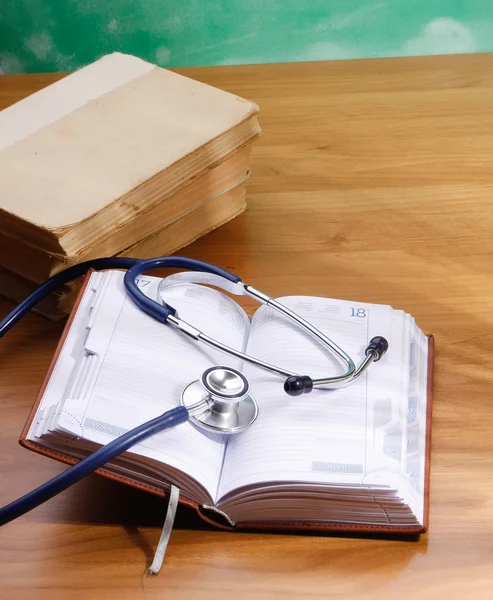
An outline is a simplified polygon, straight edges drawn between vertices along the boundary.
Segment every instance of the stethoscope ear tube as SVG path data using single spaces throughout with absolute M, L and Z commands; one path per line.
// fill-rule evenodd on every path
M 353 382 L 361 376 L 372 362 L 376 362 L 381 359 L 388 349 L 388 342 L 383 336 L 376 336 L 370 340 L 365 352 L 365 359 L 354 372 L 346 383 L 346 385 Z M 311 392 L 316 385 L 324 385 L 324 382 L 319 382 L 308 376 L 295 376 L 287 377 L 284 384 L 284 391 L 291 396 L 297 396 Z
M 123 269 L 127 270 L 124 281 L 128 293 L 139 307 L 145 312 L 162 322 L 166 322 L 169 316 L 175 314 L 175 310 L 169 306 L 163 306 L 146 296 L 138 287 L 135 280 L 137 276 L 146 271 L 163 267 L 190 269 L 218 275 L 234 283 L 242 281 L 239 277 L 219 267 L 200 261 L 176 256 L 145 260 L 136 258 L 120 257 L 99 258 L 83 262 L 68 268 L 50 278 L 22 301 L 5 317 L 0 322 L 0 338 L 8 332 L 19 320 L 48 295 L 61 286 L 85 274 L 91 269 L 98 271 L 112 269 Z
M 124 283 L 128 294 L 139 308 L 152 317 L 165 324 L 169 317 L 176 315 L 176 310 L 171 306 L 163 301 L 162 305 L 145 295 L 136 283 L 136 278 L 143 273 L 152 270 L 162 268 L 181 268 L 196 271 L 214 274 L 234 283 L 242 281 L 239 277 L 225 270 L 213 265 L 193 259 L 189 259 L 181 257 L 161 257 L 138 262 L 130 268 L 129 268 L 124 277 Z

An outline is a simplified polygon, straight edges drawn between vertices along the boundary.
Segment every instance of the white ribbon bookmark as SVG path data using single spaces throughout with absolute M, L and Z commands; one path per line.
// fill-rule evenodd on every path
M 171 484 L 169 499 L 165 520 L 159 541 L 155 553 L 153 561 L 150 567 L 146 570 L 146 574 L 150 574 L 155 575 L 159 573 L 163 562 L 173 526 L 177 509 L 180 491 L 179 488 Z

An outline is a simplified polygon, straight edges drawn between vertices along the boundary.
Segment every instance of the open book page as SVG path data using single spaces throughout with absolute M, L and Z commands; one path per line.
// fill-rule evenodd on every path
M 363 483 L 373 485 L 384 484 L 396 490 L 399 497 L 407 500 L 409 493 L 409 487 L 410 479 L 406 472 L 405 456 L 407 440 L 407 397 L 409 373 L 409 331 L 406 323 L 409 316 L 401 310 L 392 310 L 391 317 L 391 335 L 388 339 L 389 343 L 388 356 L 392 358 L 389 362 L 398 378 L 392 390 L 388 390 L 385 381 L 381 381 L 380 394 L 373 407 L 368 411 L 367 432 L 368 440 L 372 445 L 374 457 L 384 457 L 384 464 L 368 475 Z M 368 375 L 368 381 L 370 385 L 374 382 L 374 376 L 373 369 L 378 369 L 384 363 L 382 362 L 372 368 Z
M 259 403 L 259 417 L 254 427 L 229 439 L 218 494 L 219 504 L 244 486 L 261 486 L 266 483 L 291 482 L 349 486 L 374 485 L 398 487 L 401 475 L 401 463 L 394 455 L 401 455 L 401 447 L 389 448 L 387 453 L 382 451 L 383 426 L 393 433 L 402 427 L 401 405 L 407 390 L 407 379 L 404 385 L 401 376 L 408 370 L 401 330 L 392 323 L 392 307 L 308 297 L 290 297 L 279 300 L 320 329 L 357 361 L 362 358 L 369 340 L 377 334 L 387 338 L 391 350 L 360 379 L 350 386 L 336 390 L 315 389 L 309 394 L 293 398 L 284 393 L 282 379 L 247 367 L 245 371 L 251 379 L 252 391 Z M 324 377 L 345 371 L 342 364 L 307 334 L 268 307 L 262 307 L 253 318 L 247 350 L 252 355 L 300 374 L 308 374 L 312 377 Z M 395 437 L 395 444 L 401 444 L 403 439 Z
M 215 364 L 231 364 L 223 355 L 188 338 L 171 327 L 160 323 L 139 310 L 125 293 L 122 272 L 112 271 L 102 275 L 106 285 L 102 297 L 98 298 L 78 365 L 68 386 L 59 413 L 58 428 L 98 444 L 104 444 L 126 431 L 179 405 L 182 389 L 198 377 L 203 370 Z M 223 438 L 204 435 L 187 422 L 176 429 L 159 434 L 132 448 L 131 453 L 163 463 L 184 472 L 199 483 L 212 497 L 216 489 L 223 459 L 224 443 Z M 169 290 L 167 299 L 178 311 L 182 318 L 234 348 L 242 349 L 249 323 L 248 316 L 238 317 L 238 306 L 231 300 L 213 289 L 189 285 Z M 158 278 L 140 277 L 139 284 L 146 294 L 153 298 L 157 297 Z M 65 359 L 62 351 L 59 362 Z
M 410 478 L 410 505 L 419 521 L 423 523 L 424 513 L 425 474 L 427 419 L 428 353 L 427 355 L 428 339 L 412 320 L 410 327 L 410 375 L 408 389 L 407 427 L 406 470 Z

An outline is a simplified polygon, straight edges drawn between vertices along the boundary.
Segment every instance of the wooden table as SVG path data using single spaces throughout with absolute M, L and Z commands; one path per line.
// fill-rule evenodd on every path
M 207 529 L 186 511 L 180 513 L 160 576 L 147 579 L 145 592 L 140 579 L 159 537 L 164 508 L 159 500 L 94 476 L 0 531 L 0 589 L 2 598 L 83 599 L 171 598 L 179 599 L 280 598 L 492 598 L 493 590 L 493 54 L 440 57 L 284 65 L 186 69 L 185 74 L 255 100 L 260 105 L 263 136 L 253 152 L 253 174 L 248 187 L 249 212 L 186 249 L 186 255 L 214 262 L 243 275 L 249 282 L 276 295 L 298 292 L 389 304 L 412 313 L 423 330 L 436 335 L 436 369 L 433 426 L 431 516 L 430 532 L 417 543 L 347 538 L 223 533 Z M 31 315 L 0 342 L 0 401 L 2 416 L 0 447 L 0 504 L 9 501 L 62 470 L 64 466 L 18 447 L 17 440 L 60 335 L 61 326 Z M 59 74 L 0 77 L 0 108 L 58 79 Z M 7 302 L 0 303 L 2 315 L 11 307 Z

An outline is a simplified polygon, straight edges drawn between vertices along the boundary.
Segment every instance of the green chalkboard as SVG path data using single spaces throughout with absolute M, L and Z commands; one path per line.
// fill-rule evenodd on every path
M 5 73 L 73 70 L 115 50 L 131 53 L 162 66 L 182 66 L 297 61 L 425 54 L 464 53 L 493 50 L 493 0 L 165 0 L 1 0 L 0 5 L 0 70 Z

